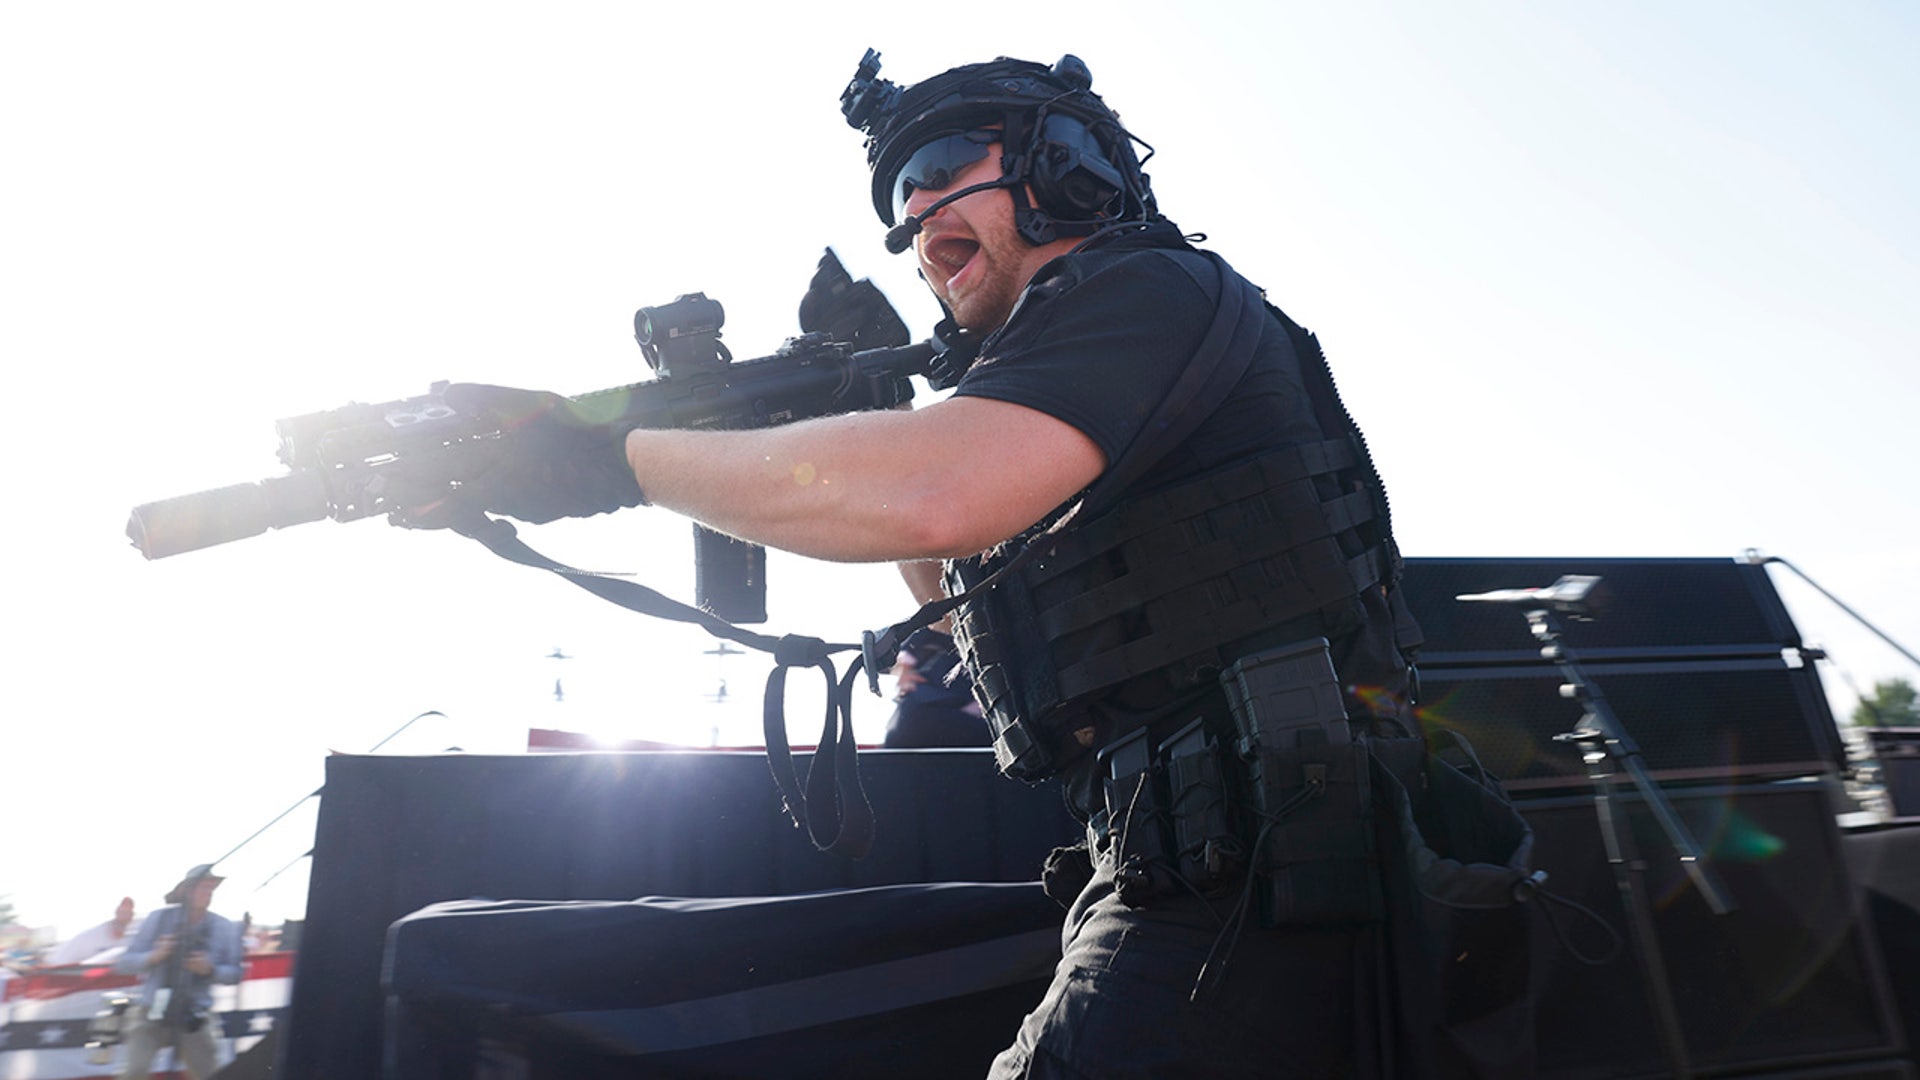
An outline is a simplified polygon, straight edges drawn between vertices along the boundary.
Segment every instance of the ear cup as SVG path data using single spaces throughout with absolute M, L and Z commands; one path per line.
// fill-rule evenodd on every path
M 1096 219 L 1123 211 L 1125 183 L 1120 170 L 1110 161 L 1093 132 L 1077 118 L 1057 113 L 1045 118 L 1034 150 L 1030 181 L 1040 208 L 1050 214 L 1065 220 Z

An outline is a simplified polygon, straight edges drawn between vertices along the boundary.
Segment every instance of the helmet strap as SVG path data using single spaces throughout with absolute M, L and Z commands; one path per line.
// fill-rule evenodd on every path
M 1016 231 L 1025 242 L 1037 248 L 1051 242 L 1059 236 L 1058 224 L 1052 216 L 1029 203 L 1027 186 L 1024 181 L 1010 187 L 1009 191 L 1014 203 L 1013 223 Z

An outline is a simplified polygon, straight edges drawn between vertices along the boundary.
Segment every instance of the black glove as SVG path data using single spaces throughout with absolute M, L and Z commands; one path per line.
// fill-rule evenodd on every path
M 441 527 L 457 509 L 486 511 L 538 524 L 564 517 L 585 517 L 646 503 L 625 455 L 625 428 L 592 419 L 573 401 L 553 393 L 479 384 L 452 384 L 442 392 L 446 403 L 456 411 L 497 425 L 504 436 L 491 460 L 449 492 L 442 488 L 432 500 L 405 500 L 415 504 L 395 514 L 396 523 L 417 527 Z

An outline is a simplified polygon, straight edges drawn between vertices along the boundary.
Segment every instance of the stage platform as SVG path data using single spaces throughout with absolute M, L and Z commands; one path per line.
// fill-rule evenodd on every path
M 651 753 L 331 758 L 316 850 L 313 887 L 279 1076 L 301 1080 L 382 1075 L 382 1042 L 404 1022 L 382 989 L 424 985 L 382 965 L 393 923 L 448 901 L 623 901 L 641 897 L 763 897 L 930 882 L 1032 883 L 1047 852 L 1077 833 L 1051 787 L 1030 788 L 997 776 L 987 751 L 869 751 L 860 762 L 880 826 L 874 854 L 857 863 L 821 855 L 783 818 L 764 758 L 748 753 Z M 1920 999 L 1920 828 L 1840 832 L 1832 822 L 1830 787 L 1818 781 L 1680 787 L 1674 802 L 1684 818 L 1710 843 L 1742 911 L 1724 920 L 1707 914 L 1670 868 L 1654 871 L 1660 933 L 1677 980 L 1691 988 L 1684 1009 L 1690 1045 L 1716 1076 L 1764 1075 L 1787 1067 L 1819 1070 L 1809 1076 L 1896 1076 Z M 1543 1077 L 1660 1076 L 1638 967 L 1629 958 L 1604 970 L 1582 968 L 1541 937 Z M 1556 887 L 1620 918 L 1588 801 L 1565 794 L 1521 801 Z M 480 1036 L 506 1032 L 457 1009 L 437 1013 L 444 1056 L 422 1055 L 416 1027 L 412 1061 L 472 1061 Z M 1019 922 L 1005 937 L 1042 929 L 1054 913 L 1016 896 Z M 1008 1002 L 974 998 L 976 1020 L 1007 1024 Z M 1628 816 L 1651 853 L 1657 841 L 1642 810 L 1628 804 Z M 407 1080 L 450 1072 L 405 1071 L 403 1056 L 390 1055 L 388 1075 Z M 616 971 L 640 962 L 609 953 L 602 962 Z M 979 1047 L 1004 1041 L 1002 1030 L 979 1032 Z M 1032 965 L 1030 933 L 1014 963 Z
M 1604 857 L 1580 756 L 1558 738 L 1580 719 L 1513 607 L 1453 602 L 1456 594 L 1548 584 L 1563 574 L 1599 574 L 1614 594 L 1611 612 L 1568 638 L 1643 748 L 1648 768 L 1713 858 L 1740 910 L 1713 917 L 1679 874 L 1643 805 L 1622 800 L 1648 866 L 1656 937 L 1674 984 L 1687 1051 L 1701 1076 L 1911 1077 L 1907 1049 L 1920 1001 L 1920 831 L 1910 826 L 1841 832 L 1834 819 L 1846 756 L 1814 665 L 1762 565 L 1722 559 L 1409 559 L 1406 597 L 1426 631 L 1421 721 L 1463 731 L 1519 799 L 1554 887 L 1624 924 L 1618 891 Z M 1077 836 L 1056 792 L 1000 778 L 987 750 L 864 752 L 860 768 L 879 823 L 873 854 L 856 863 L 821 855 L 785 819 L 763 755 L 714 752 L 331 758 L 321 810 L 305 936 L 279 1075 L 298 1080 L 381 1076 L 383 1039 L 415 1050 L 383 1062 L 394 1080 L 460 1080 L 483 1073 L 540 1077 L 522 1059 L 540 1024 L 511 1036 L 486 998 L 535 974 L 491 965 L 485 916 L 521 920 L 523 908 L 484 901 L 629 901 L 639 897 L 758 898 L 947 882 L 984 886 L 1034 882 L 1048 850 Z M 1665 1075 L 1637 956 L 1597 970 L 1574 963 L 1536 919 L 1541 1076 L 1572 1080 Z M 975 1052 L 1006 1041 L 1007 981 L 978 1022 L 977 1045 L 937 1063 L 894 1061 L 903 1076 L 970 1075 Z M 1015 937 L 1030 945 L 1044 910 L 1019 890 L 992 893 L 1027 921 L 966 944 Z M 446 918 L 390 949 L 390 926 L 446 902 L 471 902 Z M 573 908 L 538 904 L 553 911 L 514 934 L 567 934 Z M 579 916 L 580 927 L 641 925 L 653 915 L 606 911 Z M 1008 978 L 1031 978 L 1034 955 L 1012 949 Z M 603 966 L 617 972 L 636 958 L 608 954 Z M 586 1076 L 586 1058 L 550 1075 Z

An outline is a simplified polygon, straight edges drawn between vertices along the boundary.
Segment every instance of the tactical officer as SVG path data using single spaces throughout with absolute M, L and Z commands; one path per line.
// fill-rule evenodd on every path
M 874 205 L 896 252 L 910 247 L 947 316 L 939 378 L 953 394 L 917 411 L 868 412 L 743 431 L 632 430 L 612 452 L 561 437 L 468 487 L 464 499 L 530 521 L 652 502 L 735 536 L 822 559 L 902 561 L 915 591 L 972 591 L 953 622 L 1003 769 L 1024 780 L 1061 776 L 1073 809 L 1089 826 L 1089 848 L 1055 857 L 1048 886 L 1069 910 L 1057 980 L 994 1067 L 994 1076 L 1360 1076 L 1384 1070 L 1371 979 L 1380 964 L 1364 887 L 1331 890 L 1333 909 L 1301 914 L 1307 890 L 1261 854 L 1294 810 L 1224 748 L 1246 742 L 1229 680 L 1241 661 L 1304 642 L 1327 670 L 1333 712 L 1311 741 L 1327 751 L 1305 767 L 1305 794 L 1341 811 L 1309 829 L 1311 836 L 1365 846 L 1367 809 L 1343 746 L 1358 732 L 1407 735 L 1408 653 L 1418 634 L 1397 603 L 1398 562 L 1383 492 L 1357 430 L 1340 405 L 1316 342 L 1217 257 L 1200 251 L 1159 211 L 1131 134 L 1092 88 L 1087 66 L 1070 56 L 1051 66 L 1006 59 L 956 68 L 905 88 L 881 78 L 871 52 L 841 99 L 848 122 L 865 133 Z M 451 394 L 526 433 L 567 427 L 566 404 L 553 396 L 457 387 Z

